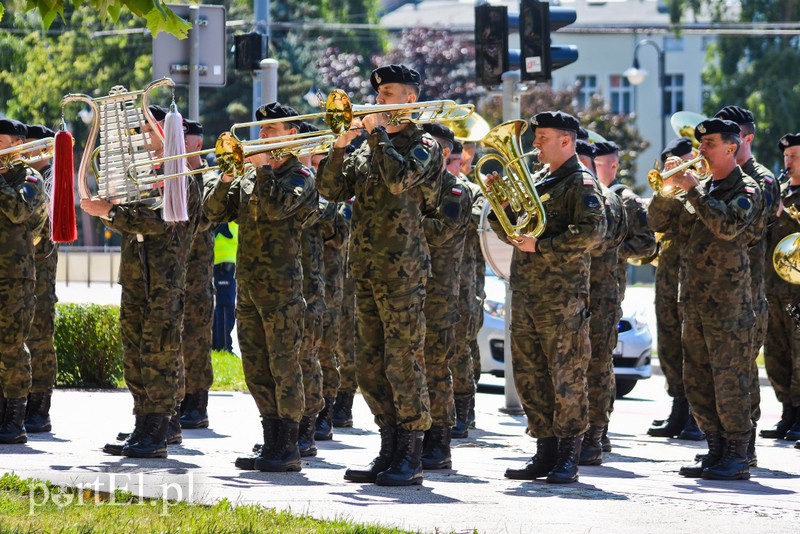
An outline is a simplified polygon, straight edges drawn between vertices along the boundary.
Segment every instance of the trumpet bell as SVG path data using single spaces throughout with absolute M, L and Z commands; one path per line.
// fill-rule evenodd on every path
M 670 123 L 673 130 L 679 137 L 687 137 L 692 140 L 693 146 L 698 147 L 699 143 L 694 134 L 694 130 L 699 123 L 707 119 L 707 117 L 698 113 L 687 111 L 681 111 L 673 114 L 670 119 Z
M 350 129 L 354 118 L 353 107 L 350 100 L 345 91 L 338 89 L 334 89 L 329 94 L 326 100 L 324 121 L 329 127 L 334 135 L 341 136 Z
M 230 132 L 225 132 L 218 137 L 215 147 L 215 151 L 217 158 L 217 164 L 222 174 L 235 177 L 243 174 L 245 170 L 245 157 L 242 143 L 235 138 Z
M 777 274 L 786 282 L 792 284 L 800 284 L 800 233 L 793 233 L 783 238 L 776 247 L 773 253 L 773 266 Z

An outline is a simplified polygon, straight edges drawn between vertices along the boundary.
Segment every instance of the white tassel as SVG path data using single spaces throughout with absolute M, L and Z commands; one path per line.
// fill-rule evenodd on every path
M 186 176 L 165 180 L 163 191 L 163 219 L 167 222 L 177 222 L 188 221 L 187 197 Z M 173 103 L 165 118 L 164 137 L 164 157 L 181 155 L 186 153 L 183 124 L 183 119 L 176 107 Z M 187 172 L 186 158 L 179 158 L 164 163 L 164 176 Z

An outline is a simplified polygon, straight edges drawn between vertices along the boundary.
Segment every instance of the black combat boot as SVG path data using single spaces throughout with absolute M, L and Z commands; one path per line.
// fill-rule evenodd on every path
M 602 437 L 605 427 L 591 425 L 589 429 L 584 435 L 580 454 L 579 465 L 583 466 L 592 465 L 601 465 L 603 460 Z
M 352 427 L 353 425 L 352 409 L 354 398 L 354 392 L 343 391 L 339 391 L 335 400 L 332 418 L 332 426 L 337 428 Z
M 787 433 L 793 425 L 795 420 L 795 408 L 789 403 L 784 403 L 783 406 L 781 418 L 773 428 L 769 429 L 762 429 L 759 435 L 764 438 L 779 439 L 784 439 Z
M 140 438 L 135 441 L 129 439 L 122 449 L 122 455 L 127 457 L 138 458 L 167 458 L 167 433 L 171 418 L 171 414 L 145 414 L 142 426 L 142 433 Z
M 508 468 L 505 472 L 504 476 L 509 479 L 524 480 L 532 480 L 548 475 L 555 465 L 557 460 L 558 438 L 555 437 L 537 438 L 537 453 L 520 469 Z
M 468 437 L 470 400 L 473 397 L 462 397 L 458 398 L 455 398 L 456 423 L 451 432 L 451 437 L 454 439 L 463 439 Z
M 608 436 L 608 425 L 605 425 L 602 435 L 601 439 L 602 451 L 605 453 L 610 453 L 612 450 L 612 445 Z
M 394 456 L 397 445 L 397 427 L 384 427 L 380 429 L 381 444 L 378 455 L 369 465 L 362 469 L 350 468 L 347 469 L 344 476 L 345 480 L 362 483 L 375 483 L 378 473 L 387 469 L 390 465 Z
M 552 470 L 548 473 L 546 480 L 549 483 L 559 484 L 576 482 L 578 479 L 578 464 L 581 452 L 581 447 L 583 436 L 559 438 L 556 463 Z
M 748 466 L 753 467 L 757 467 L 757 455 L 755 445 L 756 438 L 757 432 L 757 426 L 754 421 L 753 425 L 748 442 L 747 453 Z
M 793 424 L 788 430 L 782 438 L 786 440 L 793 441 L 800 440 L 800 407 L 793 407 L 795 417 Z
M 180 417 L 181 409 L 181 405 L 180 403 L 176 405 L 175 414 L 171 416 L 167 430 L 166 439 L 168 445 L 176 445 L 182 443 L 182 431 Z
M 674 397 L 670 414 L 664 422 L 660 425 L 654 425 L 648 429 L 647 434 L 654 437 L 661 437 L 672 438 L 678 436 L 687 424 L 689 416 L 689 403 L 685 397 Z
M 424 435 L 424 430 L 410 430 L 402 428 L 397 428 L 397 447 L 390 466 L 385 470 L 378 473 L 375 481 L 376 485 L 391 486 L 401 486 L 420 485 L 423 481 L 423 473 L 421 459 Z
M 678 434 L 677 439 L 693 441 L 703 441 L 705 438 L 705 434 L 699 428 L 690 408 L 690 410 L 686 425 L 682 431 Z
M 23 444 L 27 442 L 27 435 L 24 423 L 27 400 L 27 396 L 13 399 L 9 398 L 5 399 L 5 408 L 3 412 L 3 417 L 0 421 L 0 444 Z
M 702 478 L 716 480 L 748 480 L 750 476 L 747 454 L 748 440 L 726 440 L 726 445 L 724 453 L 721 459 L 716 463 L 703 469 L 702 474 Z
M 49 432 L 51 429 L 51 422 L 49 414 L 52 391 L 38 393 L 32 393 L 28 395 L 28 399 L 25 416 L 25 428 L 27 433 L 38 433 Z
M 722 457 L 724 445 L 722 435 L 718 432 L 711 432 L 706 434 L 706 439 L 710 450 L 705 455 L 701 455 L 695 464 L 681 467 L 679 473 L 681 476 L 693 478 L 700 478 L 705 468 L 715 465 Z
M 117 456 L 122 456 L 122 450 L 128 443 L 137 441 L 141 438 L 144 427 L 145 415 L 135 415 L 135 425 L 133 431 L 130 433 L 119 433 L 117 437 L 117 443 L 107 443 L 102 449 L 105 453 Z M 119 440 L 119 436 L 123 434 L 128 436 L 122 440 Z
M 470 399 L 470 405 L 468 419 L 470 429 L 475 429 L 476 427 L 475 403 L 475 398 L 474 393 Z
M 266 447 L 262 448 L 262 454 L 255 459 L 254 466 L 256 470 L 267 472 L 276 472 L 301 471 L 301 458 L 298 446 L 299 422 L 282 418 L 278 423 L 278 431 L 274 446 L 269 450 L 265 452 Z
M 316 456 L 318 452 L 315 441 L 315 421 L 318 416 L 303 416 L 300 421 L 298 435 L 298 444 L 299 452 L 301 457 L 307 457 Z
M 795 443 L 795 447 L 796 449 L 800 449 L 800 440 Z
M 255 464 L 255 460 L 267 453 L 274 447 L 278 432 L 278 426 L 279 420 L 275 419 L 266 419 L 262 418 L 263 440 L 263 444 L 257 444 L 253 449 L 254 455 L 249 456 L 239 457 L 235 460 L 235 467 L 244 470 L 256 470 Z
M 330 397 L 324 398 L 325 404 L 324 408 L 317 416 L 316 421 L 314 439 L 321 441 L 325 441 L 333 439 L 333 425 L 332 421 L 335 401 L 337 399 Z
M 190 429 L 207 428 L 209 424 L 207 409 L 208 401 L 208 390 L 201 390 L 192 394 L 187 394 L 181 406 L 182 410 L 180 421 L 181 427 L 185 429 Z
M 426 470 L 451 469 L 452 465 L 450 448 L 451 436 L 451 427 L 447 426 L 433 426 L 426 432 L 421 460 L 422 468 Z

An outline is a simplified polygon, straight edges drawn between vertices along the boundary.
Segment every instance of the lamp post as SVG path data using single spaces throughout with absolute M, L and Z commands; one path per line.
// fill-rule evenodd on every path
M 661 104 L 660 103 L 661 145 L 662 150 L 665 145 L 665 132 L 666 128 L 665 107 L 665 90 L 666 86 L 665 63 L 665 53 L 658 43 L 650 39 L 644 39 L 636 43 L 633 55 L 633 65 L 622 73 L 632 85 L 640 85 L 644 80 L 647 75 L 647 70 L 641 69 L 638 59 L 638 52 L 641 46 L 650 45 L 656 49 L 658 56 L 658 80 Z

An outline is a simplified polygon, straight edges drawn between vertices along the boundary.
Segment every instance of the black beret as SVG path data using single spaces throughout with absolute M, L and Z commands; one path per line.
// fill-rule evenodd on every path
M 419 86 L 421 79 L 420 74 L 415 70 L 400 64 L 394 64 L 379 67 L 371 72 L 370 79 L 371 85 L 376 92 L 380 85 L 388 83 L 398 83 L 408 85 Z
M 588 131 L 584 128 L 580 127 L 577 133 L 577 139 L 581 140 L 585 140 L 588 141 L 589 139 L 589 135 Z
M 618 145 L 612 141 L 599 141 L 594 144 L 596 152 L 596 157 L 618 153 L 619 149 Z
M 752 112 L 746 109 L 736 106 L 726 106 L 716 113 L 714 117 L 719 119 L 728 120 L 740 125 L 754 123 L 754 116 Z
M 304 134 L 302 133 L 318 132 L 319 128 L 309 122 L 303 121 L 300 125 L 298 134 L 299 133 Z
M 0 134 L 15 136 L 19 136 L 26 137 L 27 133 L 27 128 L 25 124 L 13 119 L 4 118 L 0 120 Z
M 55 132 L 51 129 L 43 125 L 26 125 L 27 131 L 26 138 L 33 139 L 43 139 L 48 138 L 55 137 Z
M 453 147 L 451 151 L 451 154 L 462 154 L 463 152 L 463 144 L 456 140 L 453 143 Z
M 681 157 L 691 152 L 693 148 L 692 140 L 687 137 L 681 137 L 671 140 L 665 147 L 661 154 L 661 159 L 662 163 L 665 162 L 668 157 L 674 156 Z
M 422 126 L 424 131 L 436 138 L 441 139 L 445 141 L 449 141 L 451 145 L 454 141 L 454 135 L 452 131 L 448 128 L 438 123 L 427 123 Z
M 576 142 L 576 154 L 586 156 L 593 159 L 596 155 L 596 151 L 595 144 L 593 144 L 584 139 L 578 139 Z
M 298 112 L 290 106 L 284 106 L 277 102 L 274 102 L 260 106 L 256 111 L 255 114 L 257 120 L 280 119 L 299 116 Z
M 202 136 L 204 132 L 204 128 L 200 122 L 187 119 L 184 119 L 184 131 L 185 135 L 189 135 Z
M 566 113 L 557 111 L 553 112 L 541 112 L 532 117 L 530 121 L 533 128 L 550 128 L 573 131 L 577 133 L 580 128 L 578 120 L 574 117 Z
M 169 111 L 168 109 L 158 105 L 150 105 L 149 110 L 154 119 L 159 122 L 165 120 L 166 115 Z
M 796 133 L 792 134 L 787 134 L 780 138 L 778 145 L 781 152 L 785 149 L 794 146 L 800 146 L 800 133 Z
M 699 140 L 705 135 L 716 134 L 740 134 L 741 129 L 738 124 L 732 121 L 716 118 L 710 118 L 712 119 L 707 119 L 698 124 L 695 129 L 695 138 Z

